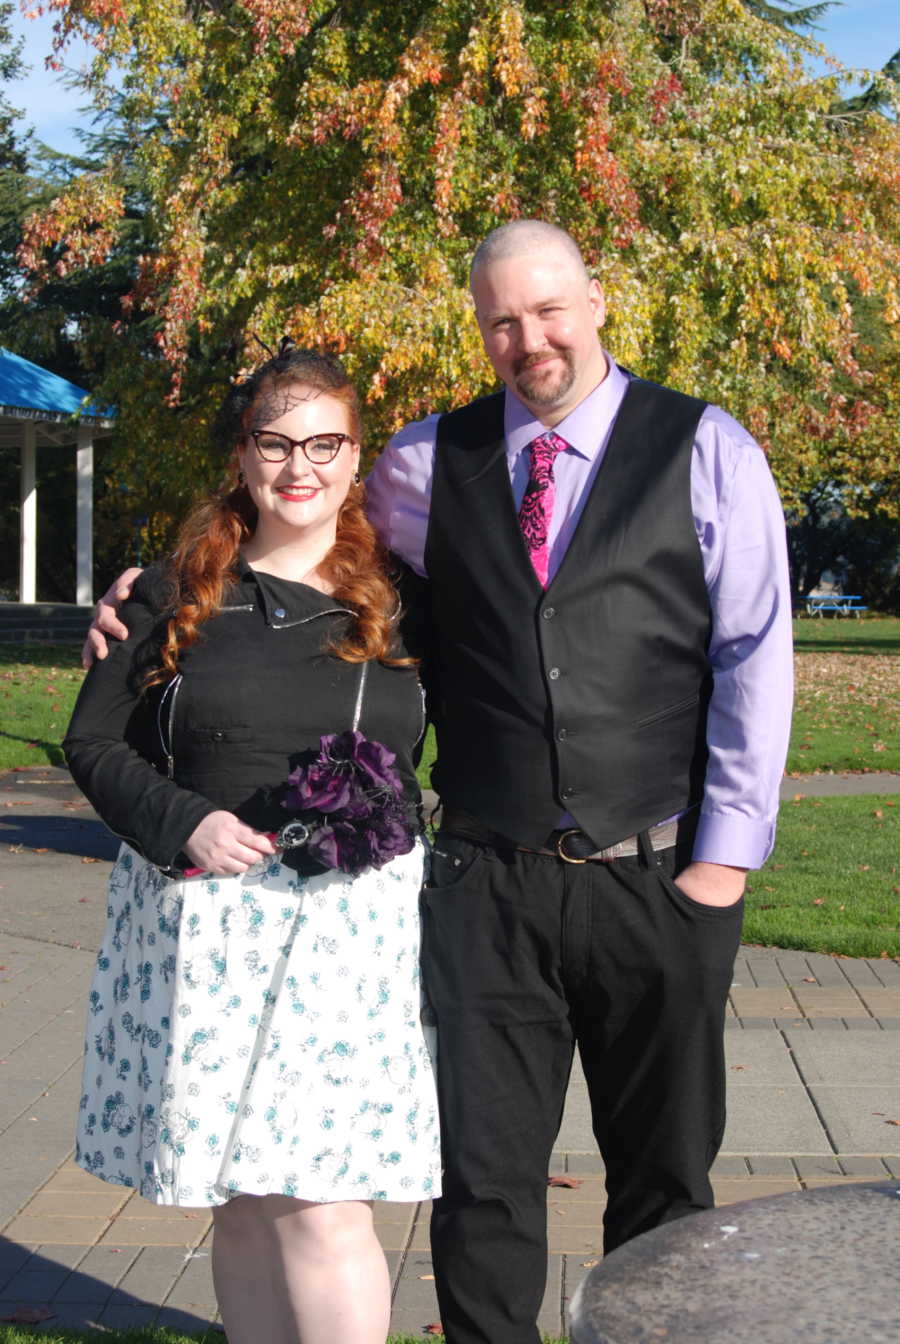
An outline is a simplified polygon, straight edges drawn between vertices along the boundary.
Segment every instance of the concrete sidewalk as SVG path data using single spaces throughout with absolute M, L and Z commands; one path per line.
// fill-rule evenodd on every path
M 0 778 L 0 1318 L 26 1305 L 53 1313 L 48 1325 L 165 1325 L 197 1332 L 217 1320 L 210 1271 L 210 1216 L 203 1210 L 160 1209 L 83 1173 L 72 1164 L 72 1134 L 80 1082 L 86 992 L 105 916 L 105 875 L 115 844 L 61 771 L 31 771 Z M 860 960 L 744 947 L 737 962 L 726 1035 L 730 1119 L 713 1178 L 718 1202 L 848 1181 L 900 1177 L 900 963 L 892 959 Z M 548 1188 L 549 1276 L 540 1325 L 551 1335 L 563 1332 L 565 1306 L 580 1280 L 599 1257 L 603 1193 L 602 1168 L 593 1143 L 583 1079 L 575 1068 L 551 1172 L 574 1183 Z M 394 1284 L 393 1330 L 417 1334 L 438 1318 L 428 1246 L 428 1207 L 384 1204 L 376 1208 L 376 1223 L 389 1260 Z M 808 780 L 785 780 L 786 794 L 817 791 Z M 879 791 L 898 792 L 898 776 L 886 776 Z

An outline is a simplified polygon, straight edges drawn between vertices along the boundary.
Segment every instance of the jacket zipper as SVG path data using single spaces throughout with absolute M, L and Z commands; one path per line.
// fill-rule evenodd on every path
M 420 694 L 421 710 L 421 726 L 417 737 L 413 745 L 413 749 L 420 743 L 425 733 L 427 725 L 426 700 L 425 686 L 417 679 L 418 690 Z
M 353 615 L 353 612 L 348 609 L 342 608 L 334 608 L 322 612 L 314 613 L 312 615 L 294 620 L 286 620 L 278 622 L 273 620 L 270 628 L 275 629 L 282 629 L 291 628 L 294 626 L 311 622 L 325 616 L 330 616 L 340 614 Z
M 160 742 L 166 759 L 167 775 L 169 779 L 174 779 L 174 765 L 173 742 L 175 708 L 179 689 L 183 679 L 182 674 L 177 674 L 173 680 L 167 686 L 160 700 L 157 712 L 157 729 Z M 168 699 L 167 732 L 163 733 L 163 717 L 165 713 Z

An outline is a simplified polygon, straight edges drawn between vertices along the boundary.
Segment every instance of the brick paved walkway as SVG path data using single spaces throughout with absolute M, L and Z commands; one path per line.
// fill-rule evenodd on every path
M 0 1317 L 25 1304 L 50 1309 L 54 1325 L 163 1325 L 198 1331 L 216 1322 L 210 1270 L 210 1217 L 205 1211 L 162 1209 L 82 1173 L 71 1161 L 73 1120 L 79 1091 L 85 994 L 104 917 L 104 880 L 111 843 L 70 786 L 50 775 L 46 787 L 25 788 L 0 778 Z M 858 960 L 745 947 L 737 960 L 726 1035 L 730 1113 L 725 1141 L 712 1175 L 719 1203 L 820 1185 L 900 1175 L 900 963 L 892 960 Z M 551 1171 L 580 1181 L 576 1187 L 548 1189 L 549 1276 L 540 1324 L 548 1333 L 562 1333 L 566 1302 L 600 1254 L 599 1231 L 604 1199 L 601 1164 L 592 1143 L 585 1088 L 576 1067 Z M 428 1207 L 386 1204 L 376 1208 L 376 1224 L 389 1259 L 394 1285 L 393 1329 L 416 1334 L 438 1318 L 428 1246 Z

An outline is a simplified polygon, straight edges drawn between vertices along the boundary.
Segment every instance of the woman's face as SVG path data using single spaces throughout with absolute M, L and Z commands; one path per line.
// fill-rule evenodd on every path
M 330 545 L 334 541 L 338 513 L 358 467 L 360 449 L 354 438 L 350 410 L 343 402 L 307 385 L 295 383 L 263 388 L 248 417 L 248 434 L 238 452 L 247 487 L 259 514 L 256 534 L 285 541 L 296 531 L 313 535 Z M 311 462 L 298 444 L 284 461 L 263 461 L 250 432 L 254 431 L 301 441 L 322 435 L 347 435 L 331 462 L 316 464 Z

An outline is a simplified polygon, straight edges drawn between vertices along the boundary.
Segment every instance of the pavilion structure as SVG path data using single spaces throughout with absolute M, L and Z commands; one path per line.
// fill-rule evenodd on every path
M 0 346 L 0 447 L 18 449 L 21 463 L 20 562 L 19 601 L 34 604 L 36 597 L 37 481 L 37 448 L 65 449 L 74 447 L 76 460 L 76 604 L 86 606 L 93 602 L 92 570 L 93 564 L 93 448 L 95 440 L 113 432 L 115 411 L 92 405 L 89 392 L 56 375 Z

